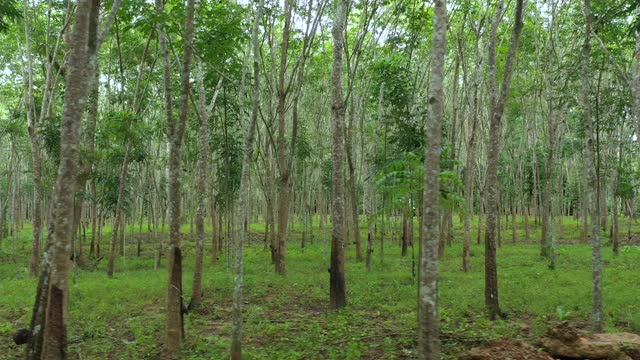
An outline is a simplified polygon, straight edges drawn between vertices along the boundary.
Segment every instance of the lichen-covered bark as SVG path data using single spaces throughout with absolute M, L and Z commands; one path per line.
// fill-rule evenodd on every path
M 89 76 L 87 46 L 91 19 L 98 16 L 99 2 L 95 0 L 78 0 L 77 5 L 75 23 L 71 39 L 65 91 L 64 108 L 62 117 L 60 147 L 60 163 L 56 180 L 48 244 L 44 258 L 32 317 L 31 330 L 32 334 L 27 349 L 27 359 L 66 359 L 66 307 L 68 291 L 69 252 L 71 248 L 73 208 L 77 182 L 76 177 L 79 169 L 80 145 L 80 132 L 82 124 L 82 115 L 85 108 Z
M 429 117 L 426 124 L 427 146 L 425 151 L 423 203 L 421 223 L 421 227 L 418 299 L 418 355 L 420 359 L 436 360 L 440 358 L 439 320 L 438 311 L 438 252 L 440 227 L 440 162 L 443 114 L 444 110 L 444 69 L 446 49 L 447 12 L 445 0 L 436 0 L 434 6 L 433 29 L 433 47 L 431 61 L 431 71 L 429 89 Z
M 346 18 L 346 13 L 348 5 L 348 0 L 338 0 L 335 18 L 332 30 L 333 42 L 333 58 L 331 82 L 332 86 L 332 107 L 333 141 L 332 204 L 332 233 L 330 279 L 330 309 L 337 309 L 345 307 L 347 302 L 344 266 L 344 247 L 345 213 L 344 165 L 344 139 L 345 117 L 345 102 L 343 96 L 342 78 L 343 34 Z

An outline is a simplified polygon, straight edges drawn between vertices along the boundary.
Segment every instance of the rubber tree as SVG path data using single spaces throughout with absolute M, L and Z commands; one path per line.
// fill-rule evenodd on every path
M 27 348 L 27 359 L 66 359 L 68 341 L 66 337 L 67 318 L 69 258 L 73 233 L 72 222 L 76 189 L 76 175 L 79 170 L 80 152 L 80 133 L 82 126 L 82 117 L 87 99 L 90 74 L 88 70 L 89 65 L 88 46 L 90 34 L 96 35 L 100 5 L 98 1 L 88 0 L 79 0 L 76 5 L 76 15 L 69 46 L 68 72 L 66 78 L 64 105 L 60 135 L 60 159 L 55 186 L 50 223 L 51 227 L 41 270 L 31 322 L 31 334 Z
M 491 321 L 502 316 L 499 305 L 498 292 L 498 283 L 496 253 L 496 243 L 499 197 L 498 165 L 502 133 L 502 119 L 510 86 L 518 43 L 523 25 L 523 16 L 524 0 L 517 0 L 514 14 L 515 21 L 511 37 L 501 85 L 498 90 L 496 78 L 496 58 L 497 34 L 504 10 L 504 0 L 500 0 L 497 4 L 491 30 L 488 55 L 488 68 L 489 118 L 490 126 L 489 133 L 486 178 L 485 183 L 486 205 L 487 209 L 485 231 L 485 304 Z
M 339 309 L 345 307 L 347 302 L 346 295 L 344 249 L 345 244 L 344 237 L 346 221 L 345 216 L 344 158 L 345 154 L 344 135 L 346 106 L 343 94 L 342 77 L 343 64 L 342 63 L 344 40 L 343 34 L 346 21 L 346 14 L 349 4 L 349 0 L 337 0 L 337 6 L 332 30 L 333 44 L 333 56 L 331 82 L 332 88 L 332 103 L 333 145 L 332 168 L 332 230 L 330 280 L 330 309 Z
M 242 349 L 241 344 L 242 334 L 243 254 L 243 245 L 246 240 L 248 229 L 243 225 L 248 221 L 249 215 L 248 206 L 250 193 L 249 189 L 250 175 L 250 168 L 253 155 L 253 147 L 260 108 L 260 77 L 259 58 L 260 60 L 259 29 L 265 0 L 258 0 L 255 11 L 251 40 L 253 55 L 253 105 L 250 122 L 246 126 L 244 138 L 241 174 L 238 202 L 236 206 L 235 228 L 236 244 L 236 257 L 232 314 L 232 340 L 230 356 L 232 360 L 238 360 L 242 358 Z M 243 70 L 243 80 L 240 101 L 244 101 L 244 81 L 246 70 Z
M 180 74 L 181 82 L 181 89 L 178 120 L 173 117 L 171 82 L 171 72 L 167 47 L 167 40 L 162 23 L 158 29 L 163 59 L 163 69 L 165 85 L 165 93 L 167 117 L 167 131 L 169 143 L 168 179 L 169 225 L 168 275 L 166 311 L 166 330 L 164 354 L 167 359 L 178 358 L 184 339 L 183 316 L 182 279 L 181 222 L 181 150 L 183 142 L 186 122 L 190 108 L 189 99 L 191 82 L 190 81 L 193 34 L 194 30 L 195 0 L 187 0 L 186 15 L 183 38 L 183 44 L 184 48 Z M 158 12 L 162 13 L 164 4 L 160 1 L 156 1 L 156 7 Z
M 426 124 L 427 142 L 424 165 L 424 181 L 420 241 L 420 263 L 418 299 L 418 358 L 428 360 L 440 360 L 440 350 L 438 302 L 438 255 L 440 227 L 440 162 L 442 135 L 442 123 L 444 111 L 444 71 L 446 50 L 447 20 L 446 0 L 436 0 L 434 6 L 433 29 L 433 42 L 431 58 L 431 71 L 429 89 L 430 93 L 428 101 L 429 107 L 429 117 Z
M 581 71 L 581 88 L 580 99 L 583 112 L 584 140 L 584 154 L 583 165 L 586 188 L 585 190 L 587 205 L 591 221 L 592 269 L 592 324 L 594 332 L 602 332 L 603 324 L 602 281 L 601 249 L 600 238 L 599 209 L 597 197 L 598 189 L 598 181 L 596 170 L 594 128 L 591 113 L 590 85 L 591 79 L 591 42 L 592 23 L 591 0 L 583 0 L 583 13 L 585 21 L 584 40 L 582 48 Z

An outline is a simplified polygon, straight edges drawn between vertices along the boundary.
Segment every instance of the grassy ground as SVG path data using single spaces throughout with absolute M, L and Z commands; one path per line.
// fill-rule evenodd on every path
M 347 248 L 347 269 L 348 308 L 334 312 L 328 312 L 328 272 L 329 254 L 328 235 L 315 230 L 315 243 L 302 250 L 298 242 L 300 225 L 296 225 L 288 249 L 286 278 L 274 275 L 268 252 L 258 242 L 247 247 L 245 259 L 244 354 L 249 359 L 391 359 L 416 357 L 416 281 L 412 251 L 403 259 L 397 241 L 387 239 L 384 263 L 380 264 L 378 243 L 374 254 L 374 267 L 368 273 L 363 264 L 354 262 L 354 246 Z M 486 321 L 483 303 L 483 247 L 474 243 L 471 273 L 460 272 L 462 228 L 456 223 L 454 246 L 448 247 L 441 263 L 440 302 L 444 359 L 452 359 L 459 352 L 472 345 L 504 337 L 534 341 L 550 326 L 562 320 L 585 325 L 589 322 L 591 295 L 590 286 L 591 250 L 587 244 L 575 244 L 579 233 L 575 223 L 567 218 L 564 222 L 563 240 L 558 248 L 557 270 L 549 270 L 548 261 L 539 256 L 539 246 L 533 241 L 537 236 L 532 226 L 530 243 L 523 243 L 524 232 L 521 220 L 518 224 L 517 244 L 511 244 L 511 229 L 504 233 L 503 245 L 498 251 L 499 278 L 501 307 L 510 315 L 507 319 L 493 322 Z M 95 271 L 74 270 L 70 282 L 70 350 L 73 359 L 156 359 L 161 348 L 164 325 L 163 305 L 166 289 L 166 268 L 154 272 L 152 244 L 145 244 L 142 257 L 119 258 L 115 278 L 107 279 L 104 260 Z M 230 342 L 230 316 L 233 275 L 227 270 L 227 260 L 223 256 L 214 268 L 207 256 L 204 280 L 204 304 L 185 319 L 186 340 L 184 359 L 227 359 Z M 0 259 L 0 359 L 20 358 L 23 349 L 13 345 L 9 337 L 18 328 L 28 326 L 36 283 L 27 270 L 30 228 L 25 227 L 15 240 L 6 239 Z M 640 289 L 637 278 L 640 268 L 640 247 L 625 246 L 618 257 L 613 257 L 610 248 L 604 248 L 604 300 L 607 330 L 640 331 Z M 188 234 L 183 242 L 186 255 L 184 283 L 186 294 L 190 294 L 194 246 L 192 237 Z M 133 243 L 126 253 L 135 254 Z M 254 225 L 253 230 L 260 232 L 260 225 Z M 634 232 L 640 232 L 634 223 Z

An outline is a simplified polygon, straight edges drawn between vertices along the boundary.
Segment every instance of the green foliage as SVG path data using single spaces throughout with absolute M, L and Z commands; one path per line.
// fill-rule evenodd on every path
M 21 116 L 22 114 L 18 112 L 14 112 L 11 118 L 5 119 L 0 118 L 0 141 L 7 137 L 14 139 L 22 137 L 26 134 L 26 128 L 24 120 Z
M 388 195 L 391 200 L 388 206 L 389 209 L 404 209 L 411 200 L 416 204 L 421 204 L 422 194 L 424 186 L 424 162 L 422 158 L 410 152 L 406 152 L 399 158 L 388 163 L 376 176 L 376 186 L 381 193 Z M 455 171 L 447 170 L 449 167 L 450 159 L 446 150 L 441 153 L 440 192 L 440 205 L 447 208 L 464 211 L 464 207 L 465 201 L 462 195 L 463 184 Z
M 22 18 L 22 14 L 19 6 L 17 0 L 0 0 L 0 34 L 8 31 L 10 27 L 10 22 Z
M 60 115 L 57 114 L 42 122 L 38 123 L 38 130 L 41 136 L 43 142 L 43 146 L 48 156 L 54 160 L 55 164 L 59 164 L 60 160 L 60 129 L 62 120 Z
M 617 185 L 615 188 L 615 195 L 619 197 L 624 200 L 629 200 L 634 199 L 635 189 L 638 185 L 638 175 L 636 171 L 633 171 L 627 167 L 623 166 L 618 168 L 618 177 L 619 177 Z

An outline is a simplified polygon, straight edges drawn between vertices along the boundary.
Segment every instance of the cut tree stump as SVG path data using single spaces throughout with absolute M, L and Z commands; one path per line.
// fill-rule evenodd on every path
M 640 360 L 640 335 L 629 333 L 612 333 L 594 334 L 578 329 L 572 327 L 566 324 L 563 324 L 555 328 L 550 329 L 547 333 L 540 341 L 541 345 L 551 356 L 569 359 L 614 360 Z

